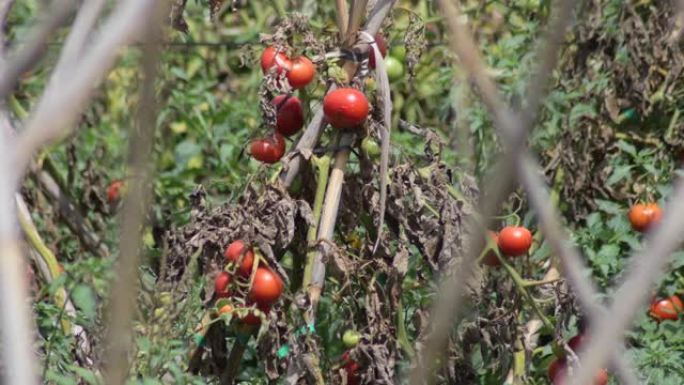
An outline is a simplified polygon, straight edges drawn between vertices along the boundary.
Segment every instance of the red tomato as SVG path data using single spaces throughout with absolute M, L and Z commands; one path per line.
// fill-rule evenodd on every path
M 387 43 L 384 37 L 379 33 L 374 36 L 374 38 L 383 57 L 386 57 L 387 53 Z M 375 69 L 376 65 L 375 60 L 375 51 L 371 48 L 369 54 L 369 68 Z
M 367 118 L 369 111 L 369 106 L 368 101 L 364 94 L 356 89 L 348 88 L 340 88 L 329 93 L 324 97 L 323 106 L 325 116 L 329 123 L 334 127 L 340 129 L 351 129 L 360 126 Z
M 107 188 L 107 200 L 110 204 L 113 203 L 117 202 L 121 197 L 121 191 L 124 185 L 124 182 L 120 180 L 116 180 L 111 182 Z
M 527 253 L 532 243 L 532 235 L 529 230 L 524 227 L 507 226 L 499 233 L 498 244 L 501 253 L 508 256 L 519 256 Z
M 482 260 L 482 263 L 488 266 L 493 267 L 500 266 L 501 264 L 497 255 L 494 250 L 490 250 L 485 256 Z M 488 231 L 488 235 L 494 242 L 496 245 L 498 242 L 498 234 L 492 231 Z
M 633 229 L 640 232 L 645 232 L 652 226 L 658 223 L 662 216 L 662 211 L 656 203 L 650 203 L 646 204 L 637 204 L 631 207 L 628 216 Z
M 548 374 L 549 378 L 554 385 L 563 385 L 564 383 L 561 379 L 566 375 L 567 369 L 567 364 L 565 360 L 561 359 L 555 359 L 549 366 L 548 370 Z M 593 385 L 606 385 L 608 382 L 608 372 L 604 369 L 600 369 L 598 373 L 595 375 Z
M 238 269 L 243 276 L 250 276 L 254 259 L 254 255 L 252 251 L 248 248 L 246 246 L 242 240 L 236 240 L 229 245 L 225 250 L 224 255 L 227 261 L 237 263 L 241 259 L 243 259 Z
M 284 70 L 289 70 L 292 64 L 291 60 L 287 56 L 284 52 L 277 52 L 276 48 L 268 46 L 263 52 L 261 56 L 261 67 L 264 74 L 268 73 L 272 67 L 276 67 L 275 72 L 280 75 Z
M 251 155 L 256 159 L 264 163 L 271 164 L 278 162 L 281 159 L 285 152 L 285 142 L 283 136 L 278 133 L 275 133 L 269 137 L 255 140 L 251 143 L 250 150 Z
M 679 315 L 684 308 L 684 306 L 678 296 L 674 295 L 666 299 L 663 299 L 652 302 L 650 308 L 649 314 L 653 317 L 659 321 L 667 319 L 670 320 L 674 320 L 678 319 Z
M 283 290 L 283 285 L 282 281 L 278 275 L 267 268 L 263 267 L 259 267 L 256 272 L 252 285 L 252 287 L 248 295 L 249 299 L 259 305 L 264 306 L 270 305 L 278 300 Z
M 292 60 L 287 76 L 288 81 L 291 87 L 295 89 L 299 89 L 304 87 L 312 81 L 316 73 L 315 65 L 305 56 L 300 56 Z
M 347 378 L 347 384 L 352 385 L 358 385 L 360 382 L 360 380 L 358 372 L 360 368 L 359 363 L 354 360 L 350 358 L 349 350 L 342 355 L 343 369 L 345 370 Z
M 231 280 L 230 274 L 224 271 L 215 277 L 215 293 L 218 298 L 224 298 L 229 296 L 230 292 L 228 286 Z
M 588 336 L 584 334 L 578 334 L 570 339 L 568 342 L 568 345 L 573 351 L 577 353 L 581 346 L 587 343 L 588 341 Z
M 277 108 L 276 129 L 277 132 L 284 136 L 290 136 L 298 132 L 303 127 L 304 121 L 304 116 L 301 102 L 296 96 L 291 96 L 286 99 L 287 95 L 279 95 L 273 99 L 272 104 Z

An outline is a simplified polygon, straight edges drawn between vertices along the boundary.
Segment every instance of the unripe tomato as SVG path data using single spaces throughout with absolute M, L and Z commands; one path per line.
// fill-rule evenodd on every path
M 284 52 L 277 52 L 276 48 L 268 46 L 262 53 L 260 62 L 263 74 L 267 74 L 272 67 L 276 67 L 275 72 L 280 75 L 284 70 L 289 70 L 292 64 L 291 60 L 287 56 Z
M 369 111 L 369 104 L 367 99 L 363 93 L 355 89 L 349 88 L 341 88 L 328 93 L 325 97 L 323 103 L 323 107 L 326 119 L 334 127 L 340 129 L 351 129 L 360 126 L 367 118 Z
M 397 59 L 391 56 L 388 56 L 385 61 L 386 68 L 389 81 L 397 81 L 403 77 L 404 71 L 403 64 Z
M 362 140 L 361 147 L 363 151 L 369 158 L 373 158 L 378 157 L 381 153 L 381 149 L 377 141 L 371 137 L 366 137 Z
M 662 211 L 656 203 L 649 203 L 647 204 L 635 204 L 630 210 L 628 216 L 633 229 L 640 232 L 644 232 L 659 222 L 662 216 Z
M 652 302 L 650 308 L 649 314 L 653 317 L 658 321 L 667 320 L 674 320 L 678 319 L 680 313 L 684 310 L 684 306 L 678 296 L 674 295 L 666 299 L 657 300 Z
M 281 159 L 285 152 L 285 142 L 283 136 L 278 133 L 275 133 L 268 138 L 257 139 L 253 141 L 250 147 L 250 153 L 255 159 L 267 164 L 272 164 L 277 162 Z
M 502 265 L 497 255 L 495 250 L 489 250 L 489 252 L 483 257 L 482 262 L 484 264 L 491 267 L 496 267 Z M 488 237 L 496 244 L 498 244 L 498 234 L 492 231 L 488 231 Z
M 263 267 L 259 267 L 255 274 L 251 289 L 248 295 L 249 299 L 261 306 L 267 306 L 277 301 L 282 293 L 283 287 L 282 281 L 278 275 L 267 268 Z
M 524 227 L 511 226 L 507 226 L 499 233 L 498 240 L 498 245 L 502 254 L 509 256 L 519 256 L 527 253 L 532 243 L 532 235 L 529 230 Z
M 387 53 L 387 43 L 385 39 L 382 34 L 379 33 L 374 36 L 374 38 L 379 50 L 383 57 L 386 57 Z M 369 50 L 369 68 L 374 69 L 376 68 L 375 55 L 375 50 L 370 47 Z
M 403 63 L 405 61 L 406 57 L 406 46 L 403 44 L 398 44 L 400 45 L 395 45 L 391 48 L 390 53 L 390 55 L 394 57 Z
M 238 269 L 240 273 L 244 276 L 250 276 L 252 268 L 254 259 L 254 255 L 252 251 L 246 246 L 242 240 L 236 240 L 231 243 L 226 249 L 224 253 L 226 260 L 230 262 L 237 263 L 241 259 L 243 259 Z
M 295 96 L 279 95 L 273 99 L 272 104 L 277 108 L 276 127 L 276 131 L 282 135 L 288 137 L 298 132 L 302 127 L 304 123 L 304 116 L 301 101 Z
M 112 204 L 113 203 L 118 202 L 121 197 L 122 190 L 124 186 L 124 182 L 120 180 L 116 180 L 111 182 L 107 188 L 107 199 L 108 203 Z
M 290 68 L 287 74 L 287 78 L 289 83 L 292 88 L 297 89 L 303 88 L 312 81 L 316 73 L 315 65 L 305 56 L 301 56 L 292 60 Z
M 223 271 L 215 278 L 215 293 L 218 298 L 224 298 L 229 296 L 230 292 L 228 286 L 231 280 L 230 273 Z
M 342 338 L 343 340 L 343 344 L 348 348 L 352 348 L 356 346 L 360 342 L 361 336 L 357 331 L 349 329 L 345 331 Z
M 555 359 L 549 366 L 548 370 L 548 374 L 549 378 L 554 385 L 562 385 L 565 383 L 561 380 L 566 374 L 568 369 L 567 366 L 567 362 L 563 359 Z M 598 373 L 595 375 L 593 385 L 606 385 L 608 382 L 608 372 L 604 369 L 599 369 Z

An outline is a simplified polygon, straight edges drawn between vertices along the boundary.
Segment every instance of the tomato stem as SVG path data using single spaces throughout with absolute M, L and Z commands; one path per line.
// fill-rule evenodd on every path
M 313 214 L 313 224 L 309 227 L 307 235 L 307 242 L 310 247 L 314 245 L 317 239 L 318 227 L 320 219 L 327 186 L 328 182 L 331 160 L 330 156 L 326 155 L 321 157 L 312 156 L 311 160 L 318 172 L 316 193 L 314 201 Z M 307 257 L 302 284 L 302 288 L 306 288 L 311 284 L 313 271 L 313 266 L 315 258 L 315 250 L 311 249 L 307 254 Z

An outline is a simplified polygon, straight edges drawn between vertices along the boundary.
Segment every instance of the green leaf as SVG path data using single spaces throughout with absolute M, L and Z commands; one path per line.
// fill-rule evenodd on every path
M 92 320 L 96 317 L 97 313 L 97 306 L 96 297 L 91 287 L 83 284 L 78 284 L 73 290 L 71 296 L 74 303 L 83 313 L 83 314 L 88 320 Z

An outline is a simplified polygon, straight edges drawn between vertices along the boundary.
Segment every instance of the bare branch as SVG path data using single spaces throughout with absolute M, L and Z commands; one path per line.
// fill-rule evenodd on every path
M 65 42 L 58 62 L 53 73 L 52 80 L 58 79 L 64 71 L 72 71 L 76 69 L 76 65 L 88 38 L 90 37 L 96 22 L 105 5 L 105 0 L 87 0 L 82 6 L 78 14 L 70 32 Z
M 162 48 L 156 43 L 162 35 L 163 22 L 167 11 L 166 6 L 156 6 L 145 30 L 145 43 L 143 49 L 142 69 L 144 78 L 141 90 L 140 102 L 137 113 L 137 120 L 129 145 L 129 170 L 130 180 L 136 180 L 129 186 L 129 194 L 125 197 L 122 215 L 120 246 L 120 255 L 116 268 L 115 280 L 110 293 L 110 303 L 108 308 L 109 324 L 106 341 L 107 350 L 103 361 L 106 365 L 106 384 L 117 385 L 124 383 L 129 369 L 128 355 L 132 337 L 130 329 L 136 303 L 138 284 L 138 268 L 141 261 L 142 247 L 142 230 L 151 199 L 153 170 L 150 160 L 153 145 L 158 105 L 155 92 L 155 82 L 158 71 L 158 61 Z

